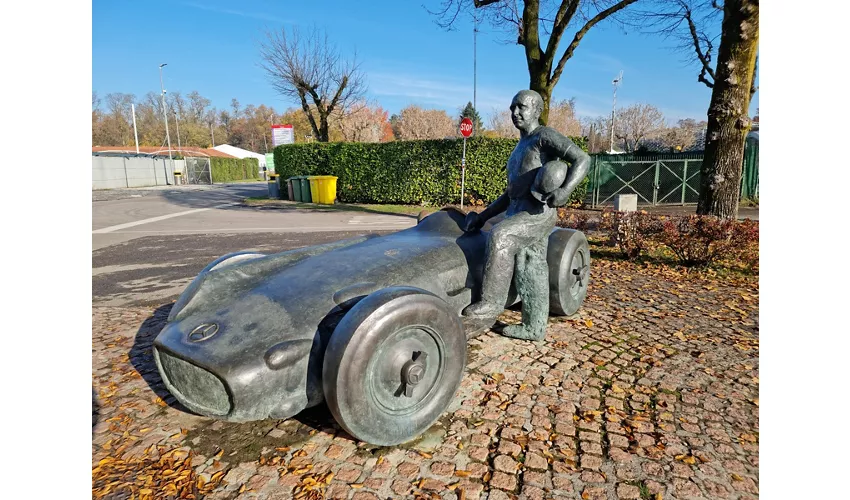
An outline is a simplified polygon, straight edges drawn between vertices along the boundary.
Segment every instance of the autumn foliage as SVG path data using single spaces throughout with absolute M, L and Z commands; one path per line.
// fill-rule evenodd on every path
M 645 212 L 629 212 L 607 211 L 602 213 L 602 221 L 599 228 L 609 234 L 609 243 L 617 246 L 628 259 L 635 259 L 644 251 L 652 238 L 661 231 L 662 227 L 660 220 Z
M 759 263 L 759 225 L 757 221 L 747 219 L 739 221 L 721 219 L 716 217 L 696 215 L 674 217 L 650 214 L 645 211 L 623 212 L 604 210 L 598 222 L 585 213 L 561 210 L 559 226 L 586 231 L 598 231 L 604 235 L 608 245 L 616 247 L 625 259 L 633 260 L 650 253 L 667 254 L 685 267 L 703 266 L 723 260 L 729 261 L 752 271 L 757 271 Z

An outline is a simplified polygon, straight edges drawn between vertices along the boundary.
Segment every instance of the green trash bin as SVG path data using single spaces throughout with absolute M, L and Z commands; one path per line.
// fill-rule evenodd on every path
M 286 200 L 290 199 L 288 195 L 287 181 L 282 179 L 282 177 L 276 174 L 270 174 L 270 176 L 273 176 L 279 193 L 278 199 Z
M 280 199 L 280 192 L 279 185 L 273 175 L 268 181 L 268 193 L 269 191 L 268 198 L 271 199 Z
M 309 203 L 313 202 L 311 194 L 311 189 L 310 182 L 308 176 L 299 176 L 298 175 L 301 189 L 301 201 Z
M 301 190 L 300 176 L 293 176 L 288 179 L 288 182 L 290 182 L 292 187 L 293 197 L 293 201 L 297 201 L 299 202 L 303 201 L 302 197 Z

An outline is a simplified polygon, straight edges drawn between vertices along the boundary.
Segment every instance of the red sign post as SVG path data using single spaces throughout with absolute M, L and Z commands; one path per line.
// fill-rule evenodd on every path
M 462 166 L 462 179 L 461 194 L 460 207 L 463 208 L 463 199 L 465 187 L 465 163 L 466 143 L 466 139 L 472 135 L 473 129 L 473 124 L 470 118 L 462 118 L 460 125 L 460 132 L 463 137 L 463 152 L 461 168 Z

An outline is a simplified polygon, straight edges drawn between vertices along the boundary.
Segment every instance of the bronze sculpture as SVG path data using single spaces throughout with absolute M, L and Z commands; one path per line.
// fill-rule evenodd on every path
M 514 100 L 517 126 L 526 131 L 508 163 L 508 191 L 478 217 L 448 208 L 421 219 L 415 227 L 382 236 L 373 235 L 267 255 L 250 251 L 225 255 L 209 264 L 183 292 L 170 311 L 168 322 L 154 342 L 154 358 L 166 388 L 189 410 L 211 417 L 240 422 L 270 418 L 285 419 L 325 401 L 338 423 L 355 438 L 377 445 L 394 445 L 417 437 L 436 421 L 452 401 L 466 369 L 466 338 L 489 325 L 462 322 L 461 312 L 481 295 L 502 300 L 498 312 L 518 300 L 510 285 L 513 273 L 523 305 L 524 324 L 510 333 L 540 332 L 538 322 L 549 314 L 569 315 L 577 311 L 586 295 L 590 258 L 586 237 L 578 230 L 554 228 L 557 205 L 565 203 L 587 166 L 577 146 L 550 128 L 535 126 L 540 106 L 522 92 Z M 506 207 L 508 217 L 489 232 L 483 222 Z M 521 258 L 516 266 L 503 255 L 514 251 Z M 571 168 L 557 162 L 555 152 L 573 163 Z M 491 290 L 482 294 L 482 280 Z
M 522 324 L 507 326 L 502 335 L 518 339 L 539 340 L 544 337 L 549 309 L 549 294 L 548 271 L 546 259 L 548 238 L 558 219 L 557 208 L 565 205 L 574 189 L 586 177 L 590 157 L 569 139 L 550 127 L 540 125 L 539 120 L 543 105 L 541 95 L 528 89 L 517 93 L 510 106 L 512 121 L 520 132 L 520 139 L 507 163 L 508 185 L 504 193 L 480 214 L 472 212 L 467 215 L 464 230 L 470 232 L 479 230 L 487 220 L 504 211 L 507 217 L 495 225 L 488 238 L 486 260 L 480 300 L 464 309 L 463 316 L 475 320 L 491 321 L 501 312 L 508 296 L 511 280 L 516 272 L 516 288 L 522 302 Z M 565 172 L 567 166 L 560 159 L 568 161 L 573 165 Z

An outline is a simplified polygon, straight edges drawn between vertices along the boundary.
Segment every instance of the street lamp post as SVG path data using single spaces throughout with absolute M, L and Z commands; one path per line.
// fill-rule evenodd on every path
M 161 85 L 161 96 L 162 100 L 163 112 L 165 122 L 167 141 L 169 158 L 173 172 L 174 165 L 171 150 L 170 136 L 168 126 L 166 103 L 165 96 L 166 92 L 164 88 L 163 81 L 163 77 L 162 68 L 168 64 L 164 63 L 159 65 Z M 167 169 L 166 172 L 166 184 L 170 184 L 167 177 Z

